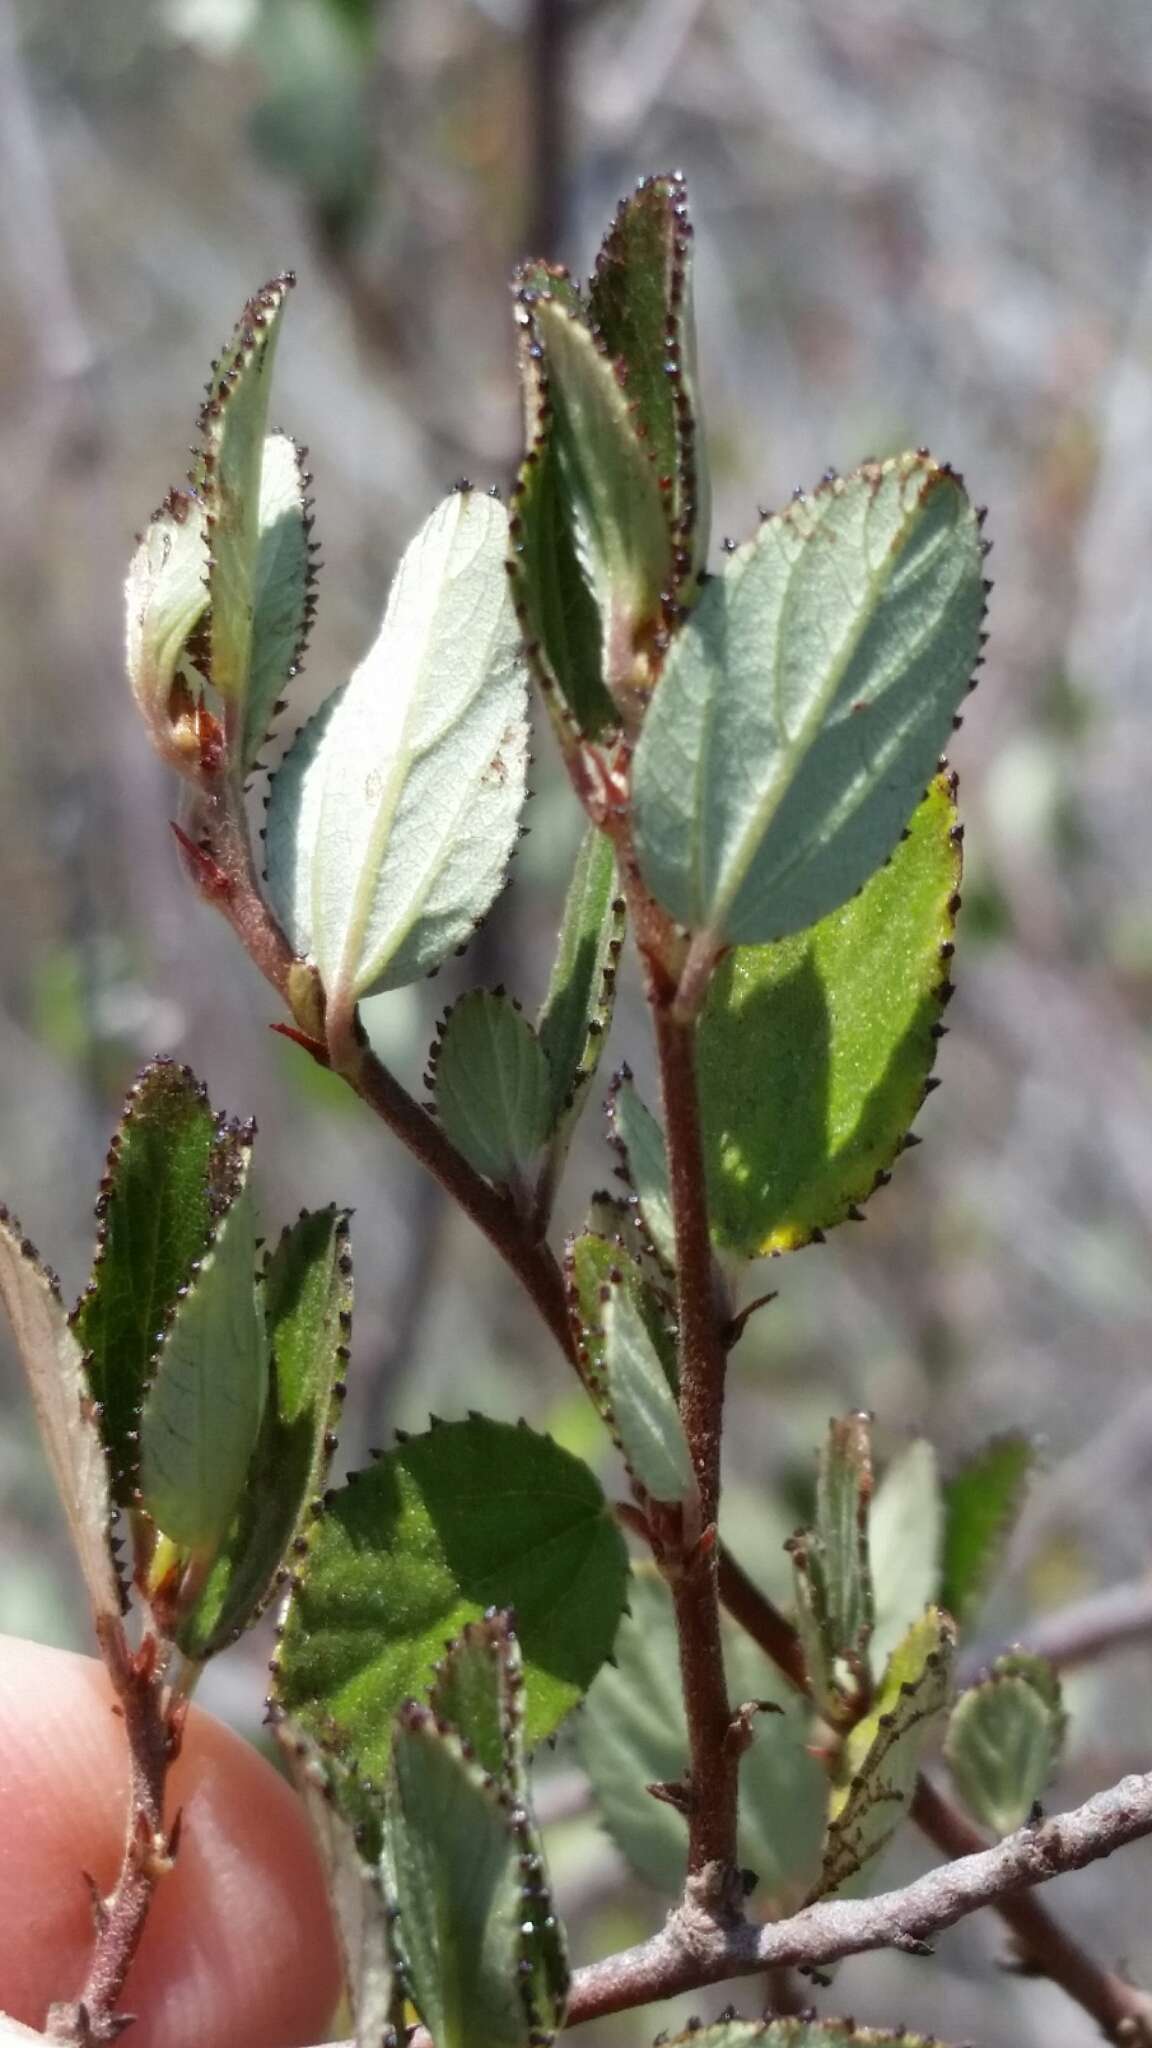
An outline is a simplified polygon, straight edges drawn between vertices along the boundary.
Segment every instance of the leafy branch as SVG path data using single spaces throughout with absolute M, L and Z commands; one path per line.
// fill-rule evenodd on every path
M 530 1428 L 469 1413 L 397 1442 L 339 1488 L 326 1485 L 351 1350 L 352 1268 L 345 1215 L 306 1210 L 262 1258 L 249 1177 L 254 1130 L 214 1115 L 192 1074 L 155 1061 L 133 1088 L 101 1187 L 93 1277 L 71 1315 L 20 1229 L 0 1211 L 0 1276 L 122 1710 L 133 1767 L 127 1845 L 81 1995 L 53 2007 L 53 2037 L 79 2048 L 122 2032 L 131 1958 L 178 1839 L 163 1823 L 166 1773 L 198 1675 L 284 1590 L 269 1709 L 315 1827 L 343 1947 L 357 2046 L 400 2037 L 410 2003 L 438 2048 L 544 2048 L 564 2026 L 755 1971 L 824 1965 L 877 1946 L 923 1955 L 933 1934 L 987 1904 L 1010 1926 L 1023 1968 L 1046 1972 L 1118 2042 L 1152 2041 L 1149 2000 L 1080 1951 L 1031 1891 L 1152 1831 L 1152 1777 L 1135 1777 L 1054 1820 L 1041 1813 L 1068 1722 L 1053 1662 L 1013 1649 L 955 1681 L 956 1657 L 1024 1496 L 1031 1449 L 1016 1437 L 987 1444 L 942 1488 L 923 1444 L 876 1477 L 868 1415 L 835 1418 L 820 1449 L 811 1520 L 790 1540 L 795 1620 L 765 1600 L 720 1541 L 726 1361 L 763 1296 L 739 1305 L 739 1263 L 821 1242 L 887 1182 L 929 1088 L 951 987 L 963 835 L 942 750 L 983 657 L 987 542 L 960 475 L 920 449 L 825 478 L 707 570 L 709 486 L 694 362 L 691 225 L 681 179 L 666 175 L 623 201 L 587 287 L 540 261 L 515 280 L 527 447 L 511 507 L 463 482 L 432 512 L 399 563 L 376 643 L 293 739 L 269 778 L 259 861 L 250 794 L 316 611 L 313 516 L 303 453 L 266 423 L 288 273 L 255 294 L 213 371 L 188 486 L 169 493 L 139 542 L 128 585 L 129 679 L 153 741 L 186 790 L 176 835 L 189 879 L 223 914 L 285 1008 L 278 1030 L 352 1089 L 476 1224 L 535 1305 L 620 1451 L 631 1497 L 614 1512 L 590 1468 Z M 520 832 L 534 679 L 586 822 L 545 999 L 534 1020 L 507 989 L 467 991 L 438 1021 L 419 1103 L 372 1047 L 360 1005 L 439 971 L 493 909 Z M 636 1865 L 673 1895 L 664 1929 L 634 1949 L 571 1973 L 532 1803 L 528 1755 L 583 1698 L 583 1758 L 605 1821 Z M 595 1195 L 561 1257 L 549 1239 L 553 1207 L 610 1026 L 626 918 L 642 967 L 661 1093 L 655 1116 L 621 1068 L 608 1105 L 624 1196 Z M 908 1815 L 949 1860 L 902 1891 L 861 1896 Z M 895 1591 L 883 1535 L 905 1515 L 915 1505 L 916 1586 Z M 799 2019 L 752 2032 L 771 2048 L 821 2048 L 845 2029 Z M 957 1805 L 921 1766 L 942 1729 Z M 752 2038 L 722 2021 L 703 2048 Z M 620 1530 L 641 1537 L 650 1557 L 630 1563 Z

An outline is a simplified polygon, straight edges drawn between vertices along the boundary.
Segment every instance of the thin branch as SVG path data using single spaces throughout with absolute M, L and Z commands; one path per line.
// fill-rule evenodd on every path
M 1152 1833 L 1152 1775 L 1130 1776 L 1079 1807 L 942 1866 L 900 1890 L 865 1899 L 821 1901 L 787 1920 L 766 1925 L 721 1923 L 700 1899 L 700 1881 L 689 1880 L 685 1902 L 672 1911 L 660 1933 L 629 1950 L 575 1972 L 565 2025 L 569 2027 L 752 1973 L 789 1967 L 825 1968 L 849 1956 L 885 1948 L 908 1952 L 982 1907 L 993 1906 L 1006 1916 L 1034 1903 L 1024 1896 L 1031 1888 L 1092 1863 Z M 1152 2041 L 1152 1999 L 1113 1976 L 1109 2001 L 1087 2004 L 1109 2039 L 1125 2048 L 1146 2048 Z M 417 2028 L 408 2048 L 429 2048 L 427 2036 Z
M 85 1982 L 77 2000 L 52 2006 L 48 2020 L 48 2038 L 83 2048 L 114 2041 L 130 2022 L 116 2009 L 143 1933 L 157 1883 L 172 1868 L 178 1824 L 169 1835 L 164 1825 L 164 1798 L 168 1768 L 178 1752 L 182 1710 L 170 1707 L 155 1638 L 147 1637 L 135 1655 L 130 1651 L 120 1626 L 100 1629 L 100 1647 L 122 1710 L 131 1763 L 131 1781 L 125 1846 L 116 1887 L 106 1900 L 94 1896 L 96 1939 Z
M 689 1895 L 657 1935 L 629 1951 L 576 1972 L 567 2023 L 573 2025 L 752 1972 L 783 1966 L 825 1967 L 848 1956 L 885 1947 L 908 1950 L 984 1906 L 1014 1907 L 1013 1895 L 1101 1859 L 1152 1832 L 1152 1773 L 1127 1778 L 1079 1807 L 933 1871 L 903 1889 L 862 1900 L 828 1900 L 809 1907 L 789 1920 L 764 1926 L 744 1924 L 735 1929 L 721 1925 Z M 1152 2000 L 1114 1977 L 1112 2002 L 1089 2007 L 1114 2042 L 1152 2043 Z
M 530 1235 L 516 1206 L 478 1174 L 450 1142 L 437 1122 L 421 1107 L 372 1051 L 357 1024 L 333 1033 L 328 1042 L 332 1069 L 341 1075 L 473 1221 L 519 1279 L 567 1358 L 575 1364 L 575 1351 L 561 1271 L 551 1248 Z
M 681 1417 L 699 1489 L 702 1536 L 669 1580 L 675 1611 L 690 1754 L 689 1871 L 697 1873 L 718 1864 L 720 1883 L 731 1888 L 735 1869 L 739 1750 L 734 1742 L 721 1639 L 715 1534 L 719 1508 L 724 1391 L 727 1361 L 723 1331 L 728 1318 L 718 1296 L 709 1225 L 695 1065 L 695 1026 L 676 1021 L 649 955 L 649 994 L 659 1059 L 676 1248 Z
M 1152 1579 L 1147 1578 L 1095 1592 L 1027 1625 L 1010 1644 L 1043 1657 L 1060 1669 L 1069 1669 L 1139 1642 L 1152 1642 Z M 960 1660 L 960 1683 L 971 1683 L 1005 1647 L 1001 1642 L 975 1644 Z
M 1098 2020 L 1108 2038 L 1123 2040 L 1116 2027 L 1135 2011 L 1143 2023 L 1147 2002 L 1097 1962 L 1073 1940 L 1038 1901 L 1025 1897 L 989 1899 L 1011 1930 L 1024 1965 L 1049 1978 Z M 725 1550 L 720 1553 L 720 1592 L 726 1608 L 800 1692 L 807 1690 L 802 1650 L 795 1629 Z M 923 1774 L 918 1776 L 910 1813 L 922 1831 L 947 1858 L 967 1858 L 987 1851 L 984 1837 Z

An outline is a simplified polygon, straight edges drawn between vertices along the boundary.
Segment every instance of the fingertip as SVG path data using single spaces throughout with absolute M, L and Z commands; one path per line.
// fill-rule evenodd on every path
M 159 1885 L 121 2005 L 139 2016 L 131 2034 L 138 2048 L 290 2048 L 321 2040 L 339 1995 L 339 1965 L 319 1864 L 299 1801 L 267 1762 L 223 1725 L 193 1707 L 179 1758 L 170 1775 L 166 1819 L 183 1814 L 176 1869 Z M 87 1870 L 103 1894 L 115 1883 L 125 1821 L 128 1773 L 124 1734 L 103 1668 L 92 1659 L 0 1637 L 0 1921 L 9 1936 L 0 1953 L 0 2009 L 33 2026 L 41 2024 L 50 2001 L 77 1995 L 93 1942 Z

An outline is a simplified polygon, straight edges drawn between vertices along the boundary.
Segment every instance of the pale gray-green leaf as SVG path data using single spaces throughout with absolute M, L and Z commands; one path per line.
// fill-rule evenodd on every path
M 852 1882 L 886 1847 L 909 1808 L 924 1745 L 948 1700 L 956 1631 L 950 1617 L 931 1607 L 919 1618 L 892 1652 L 868 1714 L 849 1733 L 839 1757 L 840 1782 L 833 1792 L 820 1891 L 830 1891 Z
M 254 1216 L 246 1181 L 249 1147 L 238 1162 L 237 1191 L 217 1228 L 213 1242 L 159 1345 L 154 1379 L 144 1402 L 140 1424 L 140 1474 L 143 1505 L 167 1538 L 192 1552 L 209 1557 L 226 1535 L 241 1496 L 261 1422 L 268 1381 L 267 1335 L 255 1283 L 256 1240 Z
M 309 551 L 311 524 L 301 452 L 288 436 L 276 432 L 265 439 L 260 480 L 257 543 L 253 583 L 253 609 L 250 675 L 244 710 L 242 765 L 246 770 L 257 758 L 280 699 L 297 669 L 307 639 L 314 572 Z
M 892 1650 L 925 1609 L 938 1597 L 944 1526 L 944 1504 L 934 1449 L 926 1439 L 916 1438 L 891 1462 L 874 1493 L 869 1519 L 868 1538 L 875 1606 L 871 1656 L 873 1673 L 878 1679 Z
M 614 1083 L 608 1105 L 610 1135 L 621 1156 L 625 1178 L 637 1200 L 641 1220 L 656 1255 L 670 1270 L 675 1266 L 676 1249 L 674 1221 L 663 1130 L 641 1099 L 629 1074 L 625 1070 Z
M 613 1424 L 629 1469 L 644 1491 L 655 1501 L 672 1503 L 690 1500 L 696 1489 L 694 1468 L 673 1392 L 633 1289 L 622 1280 L 617 1284 L 609 1283 L 608 1301 L 603 1305 L 603 1371 Z
M 81 1349 L 71 1329 L 54 1280 L 8 1211 L 0 1206 L 0 1297 L 5 1303 L 32 1397 L 41 1437 L 66 1515 L 93 1610 L 97 1617 L 119 1617 L 121 1605 L 109 1544 L 112 1510 L 109 1470 L 85 1374 Z
M 431 1056 L 437 1114 L 448 1138 L 479 1172 L 504 1185 L 519 1181 L 547 1139 L 550 1122 L 551 1077 L 548 1062 L 531 1024 L 505 994 L 477 989 L 466 994 L 451 1008 Z
M 1038 1687 L 1024 1670 L 1013 1670 L 1011 1659 L 1006 1659 L 957 1700 L 950 1718 L 944 1751 L 962 1800 L 977 1820 L 999 1836 L 1012 1832 L 1023 1823 L 1053 1777 L 1060 1759 L 1066 1723 L 1058 1676 L 1048 1670 L 1046 1685 Z
M 640 869 L 654 896 L 681 922 L 698 932 L 706 955 L 722 943 L 769 943 L 815 923 L 843 903 L 888 856 L 932 776 L 977 660 L 984 599 L 979 525 L 958 478 L 925 455 L 908 454 L 831 481 L 765 523 L 709 584 L 670 649 L 638 742 L 633 769 L 633 822 Z
M 797 1605 L 797 1620 L 809 1682 L 818 1709 L 835 1725 L 852 1725 L 863 1689 L 869 1687 L 868 1652 L 874 1620 L 868 1530 L 872 1485 L 870 1417 L 860 1413 L 831 1421 L 819 1458 L 814 1527 L 799 1532 L 788 1545 L 793 1560 Z
M 613 1664 L 600 1671 L 579 1718 L 578 1740 L 605 1827 L 640 1875 L 667 1896 L 678 1896 L 686 1867 L 687 1823 L 674 1806 L 647 1791 L 649 1784 L 683 1782 L 688 1766 L 688 1748 L 674 1619 L 669 1589 L 651 1565 L 634 1569 L 629 1586 L 629 1613 L 617 1634 Z M 759 1714 L 752 1744 L 741 1758 L 739 1859 L 759 1880 L 758 1904 L 782 1913 L 798 1907 L 819 1871 L 825 1818 L 826 1778 L 820 1763 L 808 1752 L 809 1717 L 768 1662 L 742 1632 L 725 1626 L 725 1655 L 732 1703 L 762 1698 L 778 1702 L 785 1711 Z
M 552 1078 L 551 1118 L 554 1128 L 564 1127 L 596 1071 L 612 1015 L 615 986 L 615 965 L 623 937 L 624 913 L 613 846 L 605 834 L 590 826 L 581 843 L 566 898 L 562 923 L 548 989 L 537 1019 L 537 1034 L 548 1059 Z
M 266 866 L 271 897 L 297 952 L 318 965 L 331 1007 L 347 1008 L 360 996 L 409 983 L 436 967 L 470 935 L 500 889 L 517 832 L 526 769 L 525 678 L 504 565 L 508 519 L 498 500 L 463 490 L 445 499 L 407 550 L 393 583 L 381 634 L 350 682 L 304 731 L 271 786 Z
M 141 537 L 131 563 L 126 588 L 126 664 L 132 691 L 156 743 L 174 765 L 198 773 L 199 752 L 190 726 L 181 727 L 181 713 L 189 708 L 202 680 L 188 664 L 185 644 L 208 608 L 205 511 L 196 495 L 172 490 Z M 174 700 L 174 688 L 180 680 L 189 684 L 187 705 Z

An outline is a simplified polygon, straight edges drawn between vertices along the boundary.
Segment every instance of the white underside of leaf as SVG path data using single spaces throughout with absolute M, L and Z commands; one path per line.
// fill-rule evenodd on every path
M 468 937 L 500 888 L 517 831 L 527 765 L 526 684 L 504 566 L 508 520 L 499 502 L 475 493 L 455 493 L 440 506 L 407 551 L 396 576 L 379 640 L 343 691 L 304 732 L 272 786 L 268 834 L 269 890 L 297 951 L 317 962 L 331 1004 L 404 985 L 427 973 Z
M 109 1546 L 112 1507 L 107 1463 L 83 1370 L 81 1349 L 68 1325 L 66 1311 L 53 1284 L 30 1250 L 25 1251 L 18 1227 L 6 1216 L 0 1217 L 0 1294 L 5 1302 L 29 1384 L 45 1449 L 66 1513 L 95 1615 L 119 1617 L 120 1601 Z

